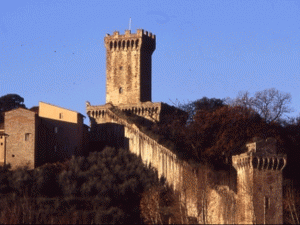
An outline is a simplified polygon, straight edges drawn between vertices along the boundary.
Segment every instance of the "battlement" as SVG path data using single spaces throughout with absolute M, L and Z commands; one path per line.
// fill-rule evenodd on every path
M 150 32 L 146 31 L 143 29 L 137 29 L 137 32 L 132 34 L 131 31 L 132 30 L 125 30 L 125 34 L 123 35 L 121 35 L 119 31 L 115 31 L 114 30 L 113 35 L 111 35 L 107 33 L 105 39 L 114 39 L 118 38 L 122 39 L 127 38 L 135 38 L 144 37 L 148 37 L 154 40 L 156 39 L 156 35 L 155 35 Z
M 277 142 L 275 138 L 267 138 L 266 140 L 259 138 L 253 138 L 254 142 L 246 144 L 247 150 L 245 153 L 232 157 L 232 161 L 233 165 L 237 170 L 239 169 L 252 168 L 262 170 L 281 170 L 285 167 L 286 163 L 286 156 L 277 154 L 276 149 L 276 142 Z
M 140 49 L 142 45 L 146 47 L 144 48 L 153 52 L 155 49 L 156 36 L 150 32 L 146 31 L 142 29 L 137 29 L 137 32 L 132 34 L 130 30 L 125 30 L 125 34 L 121 35 L 119 31 L 115 31 L 112 35 L 108 34 L 107 33 L 105 38 L 104 38 L 106 49 L 111 51 L 122 50 Z

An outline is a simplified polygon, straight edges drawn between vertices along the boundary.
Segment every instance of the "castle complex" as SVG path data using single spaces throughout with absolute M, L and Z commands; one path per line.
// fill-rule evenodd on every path
M 106 104 L 95 106 L 87 102 L 86 110 L 91 122 L 90 143 L 97 147 L 108 145 L 125 148 L 141 157 L 144 163 L 157 169 L 159 176 L 164 176 L 168 184 L 180 193 L 181 202 L 185 205 L 189 218 L 200 223 L 227 224 L 283 224 L 282 211 L 282 171 L 286 163 L 286 156 L 277 155 L 276 148 L 276 141 L 272 138 L 265 140 L 258 140 L 247 145 L 247 151 L 240 155 L 233 156 L 232 163 L 236 173 L 215 172 L 224 177 L 224 184 L 205 188 L 204 169 L 196 168 L 181 160 L 171 151 L 143 132 L 138 125 L 130 120 L 130 115 L 136 116 L 152 122 L 160 122 L 173 113 L 185 114 L 180 110 L 163 103 L 151 103 L 151 57 L 155 47 L 155 35 L 138 28 L 136 34 L 132 34 L 128 29 L 123 36 L 117 31 L 111 35 L 107 34 L 105 38 L 106 56 Z
M 179 194 L 181 202 L 185 209 L 190 221 L 204 224 L 283 224 L 282 195 L 282 171 L 286 164 L 286 156 L 277 154 L 275 138 L 261 139 L 254 139 L 254 143 L 248 143 L 244 152 L 239 155 L 232 156 L 232 166 L 230 171 L 216 171 L 211 175 L 203 165 L 196 167 L 181 159 L 172 151 L 145 132 L 142 126 L 165 121 L 172 115 L 180 115 L 186 118 L 186 113 L 174 107 L 161 102 L 153 103 L 151 97 L 151 58 L 156 46 L 156 36 L 139 28 L 134 35 L 127 29 L 123 35 L 116 31 L 111 35 L 107 34 L 104 39 L 106 51 L 106 103 L 102 105 L 92 105 L 86 102 L 86 112 L 90 120 L 90 132 L 83 122 L 83 115 L 76 112 L 46 103 L 40 102 L 39 106 L 29 110 L 21 108 L 11 110 L 5 113 L 5 119 L 4 124 L 0 124 L 0 164 L 10 163 L 13 169 L 26 164 L 29 168 L 34 168 L 46 162 L 69 158 L 73 155 L 82 155 L 88 144 L 90 150 L 111 146 L 118 148 L 124 148 L 139 156 L 146 165 L 150 165 L 158 171 L 158 175 L 166 177 L 166 182 Z M 208 181 L 214 177 L 221 177 L 221 182 L 212 185 Z

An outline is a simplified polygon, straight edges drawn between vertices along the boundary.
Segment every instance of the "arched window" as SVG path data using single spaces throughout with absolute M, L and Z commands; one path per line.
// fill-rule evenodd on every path
M 134 40 L 132 40 L 131 43 L 131 48 L 135 47 L 134 46 Z
M 123 41 L 122 44 L 122 49 L 125 49 L 125 41 Z
M 130 47 L 130 41 L 128 39 L 127 44 L 127 49 L 131 48 Z
M 113 47 L 113 43 L 111 42 L 110 42 L 110 49 L 111 51 Z

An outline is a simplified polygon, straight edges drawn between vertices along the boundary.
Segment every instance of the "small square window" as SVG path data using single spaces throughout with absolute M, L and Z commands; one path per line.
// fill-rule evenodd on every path
M 3 145 L 2 141 L 1 143 L 1 147 Z

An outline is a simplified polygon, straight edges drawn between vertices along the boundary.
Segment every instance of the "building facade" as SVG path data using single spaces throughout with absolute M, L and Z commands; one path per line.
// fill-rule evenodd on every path
M 39 106 L 31 110 L 20 108 L 15 109 L 5 112 L 4 121 L 4 125 L 1 136 L 4 141 L 3 148 L 0 149 L 0 159 L 3 164 L 10 164 L 13 169 L 20 167 L 26 166 L 31 169 L 48 162 L 60 161 L 69 158 L 73 155 L 82 155 L 87 147 L 88 141 L 88 127 L 83 124 L 83 117 L 80 113 L 42 102 L 40 102 Z

